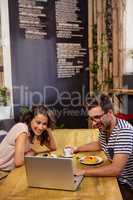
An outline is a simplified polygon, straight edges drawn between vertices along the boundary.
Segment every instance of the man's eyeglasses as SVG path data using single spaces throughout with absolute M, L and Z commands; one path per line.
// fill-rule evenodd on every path
M 100 121 L 100 120 L 104 115 L 106 113 L 104 113 L 100 115 L 96 115 L 92 117 L 91 116 L 87 117 L 92 121 L 96 121 L 94 122 Z

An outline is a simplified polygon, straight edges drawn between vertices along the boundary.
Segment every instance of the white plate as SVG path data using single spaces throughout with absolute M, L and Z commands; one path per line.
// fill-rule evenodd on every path
M 88 156 L 84 156 L 80 158 L 80 163 L 87 165 L 95 165 L 99 164 L 103 162 L 103 159 L 101 157 L 97 156 L 90 156 L 86 155 Z M 95 157 L 96 158 L 96 162 L 95 160 L 94 162 L 90 160 L 91 161 L 86 161 L 86 159 L 85 161 L 86 157 Z

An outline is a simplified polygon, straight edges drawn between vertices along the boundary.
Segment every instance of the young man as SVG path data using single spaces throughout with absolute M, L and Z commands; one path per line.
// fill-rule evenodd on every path
M 129 199 L 133 198 L 133 126 L 126 121 L 116 118 L 113 112 L 113 107 L 111 102 L 108 96 L 103 94 L 98 97 L 100 98 L 95 98 L 89 99 L 89 102 L 87 104 L 88 114 L 92 124 L 92 128 L 98 128 L 100 132 L 99 139 L 97 142 L 90 143 L 76 148 L 73 153 L 88 151 L 92 151 L 103 150 L 107 156 L 112 162 L 107 165 L 95 168 L 91 168 L 87 167 L 88 168 L 76 170 L 75 174 L 82 174 L 88 176 L 115 176 L 118 178 L 118 182 L 124 199 Z

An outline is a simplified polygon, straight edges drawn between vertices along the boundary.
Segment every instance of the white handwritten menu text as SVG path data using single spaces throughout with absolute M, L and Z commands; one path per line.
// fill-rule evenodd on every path
M 81 2 L 82 4 L 84 3 L 80 0 L 56 0 L 55 3 L 56 26 L 56 43 L 57 63 L 57 77 L 60 78 L 67 78 L 77 75 L 75 74 L 79 74 L 84 67 L 85 61 L 87 54 L 87 41 L 85 41 L 86 36 L 87 32 L 86 26 L 84 22 L 84 17 L 85 17 L 82 9 L 81 8 Z
M 19 14 L 19 25 L 20 29 L 23 29 L 25 34 L 25 38 L 37 39 L 41 39 L 46 37 L 47 35 L 47 0 L 18 0 Z

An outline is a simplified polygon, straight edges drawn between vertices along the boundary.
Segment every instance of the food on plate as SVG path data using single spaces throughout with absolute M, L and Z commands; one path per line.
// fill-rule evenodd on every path
M 86 164 L 94 164 L 98 161 L 97 160 L 96 156 L 86 156 L 82 159 L 80 160 L 82 161 Z
M 80 163 L 88 165 L 95 165 L 99 164 L 103 162 L 103 159 L 101 157 L 97 156 L 92 156 L 94 155 L 90 156 L 92 155 L 86 155 L 88 156 L 84 156 L 80 158 Z
M 95 163 L 97 159 L 96 158 L 95 156 L 86 156 L 84 159 L 84 161 Z

